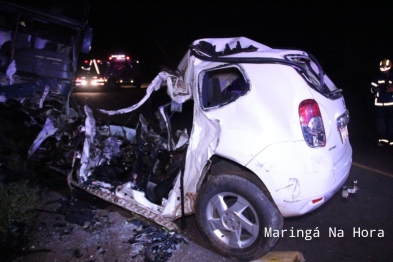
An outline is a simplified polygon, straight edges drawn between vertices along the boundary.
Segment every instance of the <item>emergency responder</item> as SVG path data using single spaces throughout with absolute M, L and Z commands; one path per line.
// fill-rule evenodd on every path
M 393 74 L 390 70 L 392 66 L 392 61 L 388 59 L 385 59 L 380 62 L 380 68 L 381 74 L 377 76 L 371 84 L 371 91 L 375 96 L 375 101 L 374 103 L 376 111 L 376 121 L 378 134 L 379 138 L 378 142 L 378 146 L 382 146 L 387 145 L 393 146 Z

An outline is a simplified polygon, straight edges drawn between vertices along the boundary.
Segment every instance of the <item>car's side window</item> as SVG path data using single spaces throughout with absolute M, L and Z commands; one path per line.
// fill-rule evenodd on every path
M 239 97 L 243 95 L 248 92 L 250 87 L 249 83 L 238 67 L 232 67 L 224 67 L 216 68 L 212 70 L 202 72 L 203 75 L 200 84 L 200 98 L 201 104 L 204 109 L 215 107 L 233 102 Z

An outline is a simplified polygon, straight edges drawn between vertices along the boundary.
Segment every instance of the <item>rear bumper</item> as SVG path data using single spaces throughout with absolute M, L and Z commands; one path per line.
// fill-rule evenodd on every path
M 301 199 L 297 199 L 297 201 L 293 202 L 289 202 L 284 199 L 283 201 L 285 204 L 280 206 L 286 206 L 283 208 L 279 208 L 284 217 L 299 216 L 310 212 L 316 209 L 321 206 L 326 202 L 336 193 L 340 190 L 346 181 L 349 175 L 351 163 L 348 163 L 348 168 L 345 169 L 343 173 L 338 176 L 334 184 L 333 184 L 328 188 L 324 191 L 308 195 L 308 196 Z
M 294 147 L 283 151 L 283 147 L 272 151 L 286 152 L 281 154 L 280 161 L 276 160 L 261 164 L 261 160 L 264 159 L 262 155 L 253 160 L 248 166 L 251 169 L 260 177 L 270 192 L 272 197 L 281 213 L 285 217 L 299 216 L 312 211 L 324 204 L 327 201 L 341 188 L 348 178 L 352 162 L 352 148 L 348 141 L 340 152 L 340 157 L 333 160 L 331 152 L 321 151 L 317 153 L 313 148 L 314 152 L 306 157 L 298 157 L 307 154 L 300 154 L 301 149 Z
M 330 170 L 327 175 L 323 169 L 317 170 L 321 173 L 312 173 L 302 177 L 299 181 L 299 185 L 302 190 L 295 201 L 288 201 L 288 196 L 281 200 L 285 207 L 280 210 L 284 217 L 297 216 L 305 214 L 314 210 L 322 205 L 332 197 L 336 192 L 340 190 L 347 179 L 349 175 L 352 162 L 352 149 L 349 143 L 347 143 L 344 152 L 339 160 L 333 164 L 331 172 Z M 327 158 L 326 162 L 330 162 Z M 319 180 L 318 176 L 322 176 Z

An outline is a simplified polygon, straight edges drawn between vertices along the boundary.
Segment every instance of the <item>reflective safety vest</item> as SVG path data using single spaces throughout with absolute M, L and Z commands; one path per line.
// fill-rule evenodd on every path
M 393 84 L 393 74 L 391 73 L 387 74 L 383 73 L 379 75 L 378 75 L 371 84 L 371 91 L 375 96 L 375 106 L 393 106 L 393 92 L 386 92 L 388 87 Z M 379 92 L 375 92 L 373 87 L 375 87 L 379 88 Z

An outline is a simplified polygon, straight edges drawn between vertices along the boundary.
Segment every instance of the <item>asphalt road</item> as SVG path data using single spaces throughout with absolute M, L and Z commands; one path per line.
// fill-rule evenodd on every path
M 351 118 L 349 126 L 350 141 L 353 148 L 353 163 L 347 184 L 354 180 L 358 181 L 359 192 L 355 194 L 350 194 L 348 198 L 343 198 L 340 191 L 333 198 L 318 209 L 304 216 L 285 219 L 284 226 L 287 230 L 272 251 L 298 251 L 302 253 L 306 261 L 393 261 L 393 214 L 392 210 L 393 192 L 393 148 L 377 146 L 372 104 L 366 99 L 351 99 L 351 95 L 346 94 L 346 100 Z M 98 108 L 115 109 L 127 107 L 137 102 L 144 94 L 144 89 L 124 88 L 117 92 L 90 93 L 84 92 L 75 94 L 77 100 L 80 105 L 87 105 L 92 108 L 95 118 L 104 121 L 111 121 L 132 126 L 138 119 L 138 114 L 142 112 L 154 112 L 153 105 L 169 102 L 164 91 L 159 91 L 152 96 L 151 102 L 146 104 L 134 113 L 109 117 L 94 110 Z M 204 242 L 196 227 L 194 217 L 192 216 L 186 219 L 187 229 L 181 233 L 202 248 L 210 250 L 209 246 Z M 187 105 L 184 109 L 190 111 L 191 106 Z

